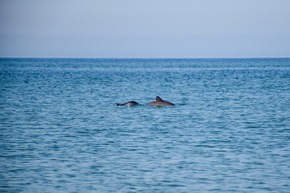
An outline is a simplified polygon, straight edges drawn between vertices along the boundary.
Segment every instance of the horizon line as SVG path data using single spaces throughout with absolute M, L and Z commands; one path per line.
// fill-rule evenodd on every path
M 109 59 L 151 59 L 174 59 L 290 59 L 290 56 L 276 57 L 29 57 L 27 56 L 21 57 L 15 56 L 17 57 L 7 56 L 3 56 L 5 57 L 0 56 L 0 59 Z

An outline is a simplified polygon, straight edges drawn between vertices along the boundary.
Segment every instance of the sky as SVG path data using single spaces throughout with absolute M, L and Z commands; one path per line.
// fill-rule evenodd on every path
M 89 58 L 221 58 L 290 57 L 290 0 L 284 0 L 5 0 L 0 0 L 0 57 Z

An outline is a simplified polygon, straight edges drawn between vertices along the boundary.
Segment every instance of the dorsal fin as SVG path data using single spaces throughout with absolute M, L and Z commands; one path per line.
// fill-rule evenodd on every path
M 157 95 L 155 100 L 158 101 L 164 101 L 158 96 Z

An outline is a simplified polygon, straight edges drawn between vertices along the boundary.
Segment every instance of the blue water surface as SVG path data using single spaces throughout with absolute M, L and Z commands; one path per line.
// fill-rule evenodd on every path
M 25 59 L 1 58 L 0 64 L 0 192 L 111 192 L 247 192 L 289 192 L 290 188 L 290 59 L 162 59 Z M 158 96 L 177 105 L 173 107 L 156 108 L 146 105 Z M 142 105 L 135 107 L 117 107 L 114 103 L 123 103 L 134 99 Z

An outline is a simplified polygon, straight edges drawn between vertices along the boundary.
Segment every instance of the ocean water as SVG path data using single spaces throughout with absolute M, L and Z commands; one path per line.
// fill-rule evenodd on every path
M 289 192 L 290 188 L 290 59 L 122 59 L 9 59 L 1 58 L 0 63 L 0 192 L 99 192 L 103 193 L 120 192 L 175 192 Z M 173 107 L 158 108 L 146 105 L 158 96 L 177 105 Z M 134 99 L 142 105 L 134 107 L 117 107 L 114 103 L 123 103 Z

